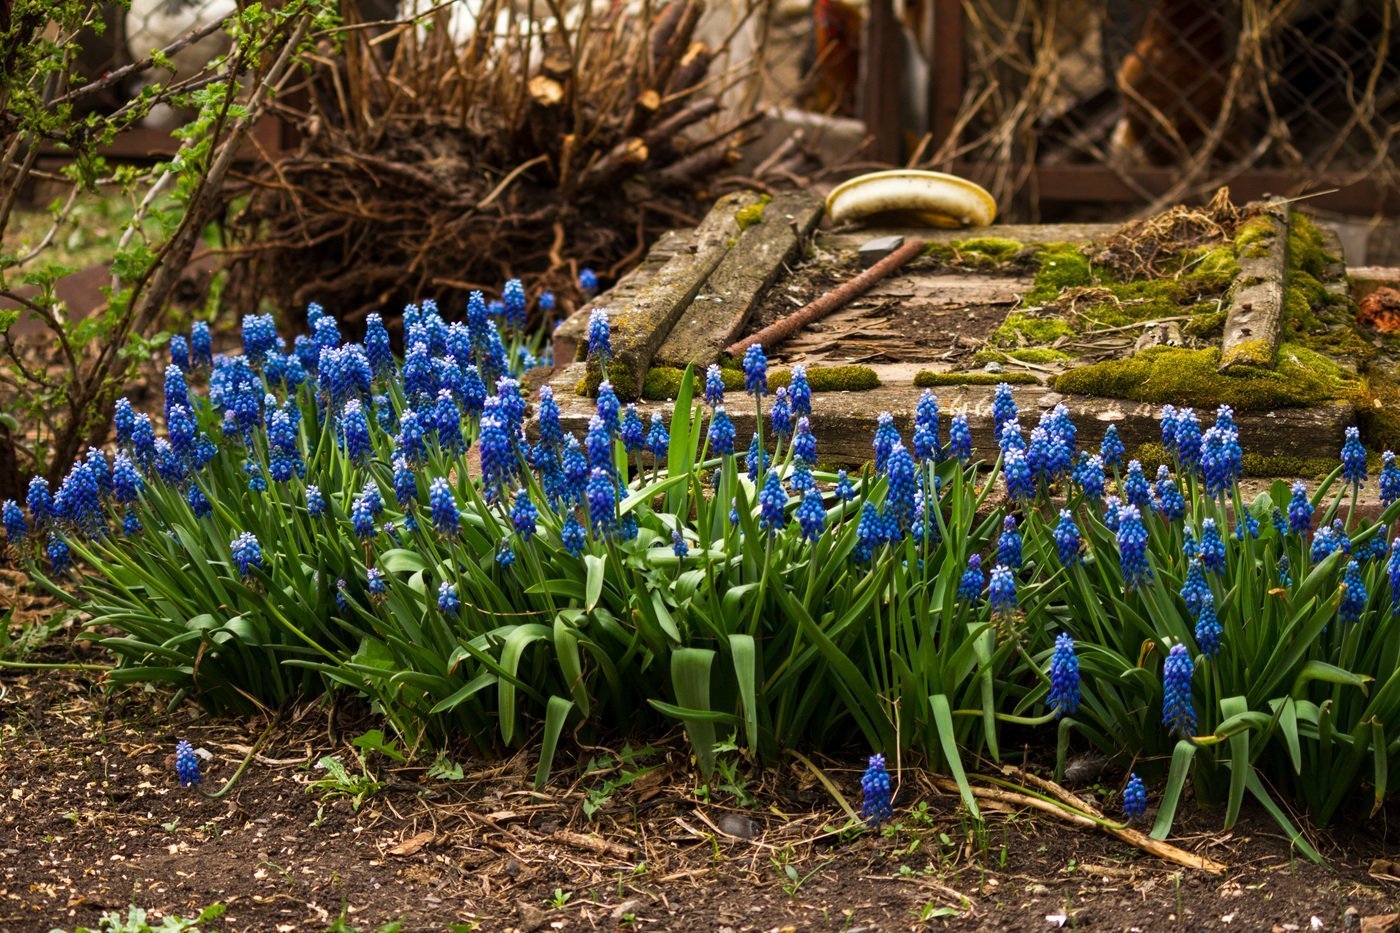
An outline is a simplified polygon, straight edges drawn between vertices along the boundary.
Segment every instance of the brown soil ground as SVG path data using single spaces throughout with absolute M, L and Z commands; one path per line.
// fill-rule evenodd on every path
M 1191 928 L 1262 930 L 1358 929 L 1360 919 L 1400 912 L 1400 886 L 1372 864 L 1400 845 L 1384 817 L 1314 834 L 1327 868 L 1296 858 L 1268 816 L 1252 812 L 1231 831 L 1220 831 L 1220 814 L 1185 808 L 1174 843 L 1229 866 L 1224 877 L 1179 869 L 1102 833 L 1073 828 L 1051 816 L 1008 808 L 989 809 L 981 832 L 917 769 L 900 772 L 894 823 L 882 831 L 850 830 L 835 798 L 800 764 L 698 788 L 679 735 L 619 762 L 617 749 L 582 749 L 543 793 L 532 790 L 533 750 L 489 761 L 460 754 L 464 776 L 454 781 L 371 754 L 368 768 L 386 785 L 359 806 L 311 785 L 326 776 L 313 763 L 333 753 L 358 774 L 357 750 L 347 743 L 376 723 L 357 711 L 312 704 L 281 718 L 244 774 L 221 800 L 204 795 L 223 787 L 267 725 L 211 720 L 187 705 L 167 714 L 162 696 L 137 692 L 108 695 L 89 671 L 0 670 L 0 931 L 42 931 L 96 926 L 102 914 L 136 904 L 160 916 L 191 916 L 215 902 L 228 911 L 204 930 L 374 930 L 398 920 L 406 930 L 484 929 L 901 930 L 930 924 L 968 930 L 1138 929 Z M 181 736 L 213 754 L 201 789 L 179 787 L 172 770 L 172 746 Z M 848 800 L 857 800 L 859 771 L 851 762 L 820 764 Z M 103 662 L 100 656 L 50 644 L 29 660 Z

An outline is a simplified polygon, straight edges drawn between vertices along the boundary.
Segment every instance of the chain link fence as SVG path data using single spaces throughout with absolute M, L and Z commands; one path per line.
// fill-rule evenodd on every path
M 1003 203 L 1043 199 L 1045 177 L 1074 181 L 1088 200 L 1109 179 L 1116 190 L 1129 189 L 1149 208 L 1208 195 L 1220 184 L 1242 178 L 1289 191 L 1362 184 L 1383 199 L 1400 189 L 1400 152 L 1395 144 L 1400 117 L 1400 3 L 1390 0 L 962 0 L 938 25 L 962 31 L 962 62 L 935 59 L 933 76 L 935 165 L 973 165 Z M 937 97 L 954 96 L 939 125 Z

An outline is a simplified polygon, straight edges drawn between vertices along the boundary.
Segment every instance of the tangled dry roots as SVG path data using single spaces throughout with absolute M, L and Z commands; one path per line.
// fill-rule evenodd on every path
M 1233 235 L 1243 216 L 1241 210 L 1230 199 L 1228 188 L 1221 187 L 1205 208 L 1190 208 L 1178 205 L 1146 218 L 1129 221 L 1113 233 L 1095 259 L 1127 277 L 1154 277 L 1164 273 L 1162 262 L 1178 256 L 1187 249 L 1216 244 Z
M 301 133 L 296 151 L 263 159 L 230 193 L 232 201 L 229 299 L 244 307 L 301 307 L 314 299 L 351 322 L 372 310 L 396 310 L 409 301 L 433 296 L 447 308 L 464 300 L 467 289 L 495 289 L 507 276 L 525 277 L 531 289 L 553 288 L 568 307 L 580 265 L 612 271 L 639 257 L 655 234 L 693 218 L 700 198 L 720 191 L 755 114 L 721 107 L 719 98 L 734 75 L 710 75 L 714 51 L 692 40 L 702 7 L 698 0 L 675 0 L 650 17 L 582 9 L 543 26 L 489 5 L 474 36 L 460 46 L 451 40 L 443 12 L 431 30 L 420 20 L 349 31 L 338 54 L 326 49 L 299 94 L 284 95 L 280 111 Z

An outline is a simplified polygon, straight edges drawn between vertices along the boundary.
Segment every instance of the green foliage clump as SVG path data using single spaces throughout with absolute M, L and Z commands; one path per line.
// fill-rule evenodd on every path
M 1073 369 L 1055 378 L 1053 385 L 1057 391 L 1154 403 L 1211 407 L 1225 403 L 1240 411 L 1256 411 L 1277 408 L 1306 407 L 1344 398 L 1356 390 L 1355 381 L 1322 355 L 1295 344 L 1281 346 L 1275 370 L 1244 366 L 1228 375 L 1219 372 L 1220 350 L 1213 348 L 1198 350 L 1164 347 L 1150 348 L 1123 360 L 1110 360 Z

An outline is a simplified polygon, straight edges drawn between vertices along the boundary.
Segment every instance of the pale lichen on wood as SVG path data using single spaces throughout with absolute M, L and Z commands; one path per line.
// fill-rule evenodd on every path
M 1272 236 L 1260 238 L 1256 248 L 1240 250 L 1238 260 L 1240 271 L 1235 284 L 1224 326 L 1219 370 L 1226 373 L 1246 368 L 1273 368 L 1282 336 L 1288 269 L 1288 229 L 1290 210 L 1285 202 L 1269 202 L 1259 207 L 1258 218 L 1272 227 Z

